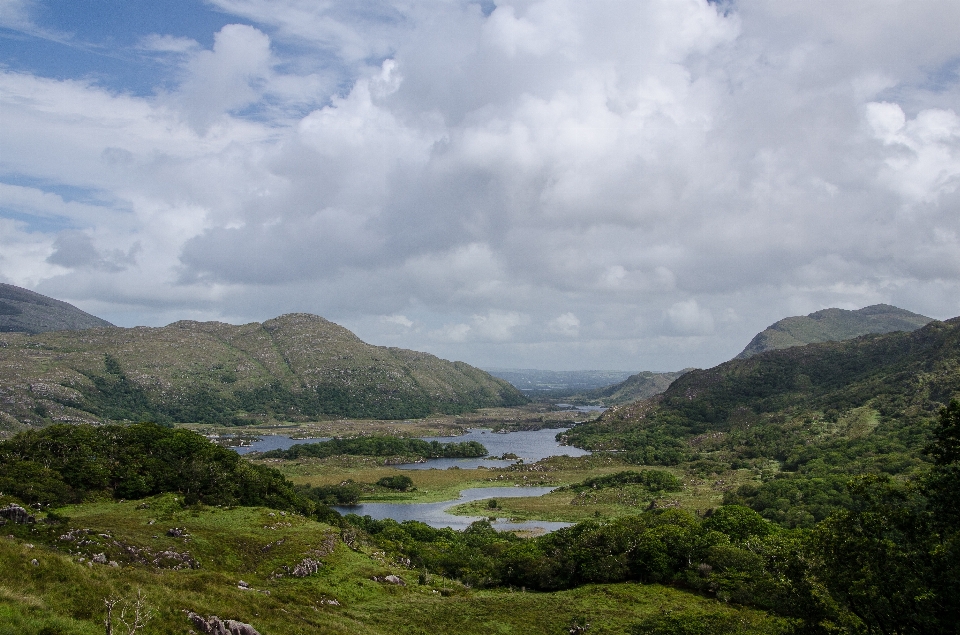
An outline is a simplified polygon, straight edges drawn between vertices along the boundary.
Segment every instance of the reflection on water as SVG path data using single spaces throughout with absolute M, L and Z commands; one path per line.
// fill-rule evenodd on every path
M 426 441 L 437 441 L 441 443 L 477 441 L 486 447 L 491 456 L 501 456 L 507 453 L 512 453 L 527 463 L 535 462 L 547 457 L 559 455 L 580 456 L 590 454 L 589 451 L 570 446 L 561 446 L 555 439 L 556 435 L 566 432 L 569 428 L 503 433 L 494 433 L 488 429 L 472 429 L 466 434 L 456 437 L 421 437 Z M 474 469 L 480 466 L 491 467 L 504 467 L 515 463 L 517 459 L 505 460 L 497 460 L 482 458 L 440 458 L 418 463 L 398 465 L 400 469 L 420 470 L 425 469 L 445 469 L 456 466 L 462 469 Z M 285 450 L 295 444 L 306 444 L 329 440 L 325 438 L 293 439 L 287 436 L 277 435 L 262 437 L 249 445 L 232 447 L 241 455 L 256 451 L 261 452 L 278 449 Z
M 424 437 L 425 441 L 456 442 L 477 441 L 486 447 L 491 456 L 501 456 L 507 453 L 512 453 L 528 464 L 548 457 L 560 455 L 577 456 L 589 455 L 589 451 L 570 446 L 562 446 L 555 439 L 556 435 L 566 432 L 568 428 L 503 433 L 494 433 L 488 429 L 472 429 L 466 434 L 455 438 L 445 437 Z M 444 458 L 442 459 L 430 459 L 422 463 L 398 465 L 399 469 L 445 469 L 456 466 L 462 469 L 474 469 L 480 466 L 491 467 L 504 467 L 515 463 L 518 459 L 504 460 L 494 460 L 482 458 Z
M 246 454 L 252 452 L 264 452 L 272 450 L 285 450 L 295 444 L 307 444 L 330 440 L 330 437 L 318 438 L 302 438 L 294 439 L 288 436 L 278 435 L 272 435 L 259 438 L 248 445 L 230 447 L 240 454 Z
M 492 498 L 506 498 L 536 496 L 542 496 L 556 488 L 550 487 L 486 487 L 463 490 L 458 499 L 434 503 L 365 503 L 354 506 L 334 506 L 335 510 L 342 514 L 352 513 L 362 516 L 368 515 L 377 520 L 389 518 L 402 522 L 412 520 L 419 521 L 437 528 L 449 527 L 458 530 L 466 529 L 471 523 L 486 517 L 455 516 L 444 511 L 462 503 Z M 570 523 L 539 521 L 512 522 L 507 519 L 498 519 L 491 524 L 498 530 L 541 530 L 551 532 L 570 525 Z

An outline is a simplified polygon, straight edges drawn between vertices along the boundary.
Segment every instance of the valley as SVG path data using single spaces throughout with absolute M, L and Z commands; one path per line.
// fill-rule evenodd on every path
M 107 608 L 118 606 L 115 625 L 139 615 L 131 633 L 182 633 L 228 618 L 256 633 L 609 633 L 690 635 L 896 632 L 956 634 L 960 571 L 957 499 L 960 452 L 960 318 L 889 332 L 770 348 L 703 370 L 636 374 L 606 388 L 567 387 L 533 401 L 481 370 L 410 351 L 372 347 L 316 316 L 294 315 L 243 327 L 185 322 L 154 330 L 95 328 L 72 332 L 0 335 L 4 437 L 0 445 L 0 634 L 101 634 Z M 888 329 L 891 310 L 808 315 L 808 319 L 855 330 L 861 317 Z M 825 337 L 805 320 L 795 320 L 791 336 Z M 610 408 L 568 405 L 608 399 Z M 316 377 L 341 377 L 334 391 Z M 381 409 L 410 416 L 370 418 Z

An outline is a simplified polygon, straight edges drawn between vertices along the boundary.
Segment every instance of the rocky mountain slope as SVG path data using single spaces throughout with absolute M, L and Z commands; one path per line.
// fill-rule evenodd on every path
M 108 322 L 89 314 L 68 303 L 57 300 L 14 285 L 0 283 L 0 332 L 21 332 L 34 334 L 44 332 L 64 330 L 79 330 L 113 326 Z
M 788 317 L 775 323 L 754 337 L 737 358 L 746 358 L 761 352 L 820 342 L 845 340 L 873 333 L 879 334 L 900 331 L 912 331 L 932 321 L 932 319 L 891 305 L 879 304 L 852 311 L 835 308 L 824 309 L 805 316 Z
M 7 429 L 57 422 L 116 420 L 229 423 L 242 424 L 265 419 L 300 420 L 333 416 L 388 419 L 420 417 L 436 412 L 455 413 L 482 407 L 522 404 L 527 400 L 513 386 L 465 363 L 445 361 L 427 353 L 368 345 L 346 329 L 315 315 L 289 314 L 265 322 L 236 326 L 222 323 L 183 321 L 160 328 L 102 328 L 34 334 L 0 333 L 0 420 Z

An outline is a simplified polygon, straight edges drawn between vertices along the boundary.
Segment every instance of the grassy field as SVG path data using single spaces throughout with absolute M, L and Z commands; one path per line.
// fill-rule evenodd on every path
M 343 530 L 293 514 L 262 508 L 185 507 L 175 495 L 167 494 L 142 501 L 92 502 L 57 510 L 56 523 L 3 527 L 10 536 L 0 540 L 0 635 L 92 635 L 104 632 L 104 599 L 124 599 L 128 606 L 141 591 L 153 614 L 143 633 L 186 634 L 191 627 L 185 611 L 251 623 L 262 635 L 420 633 L 566 634 L 589 623 L 588 633 L 780 633 L 783 625 L 766 614 L 664 586 L 633 584 L 593 585 L 556 593 L 534 593 L 519 589 L 471 589 L 458 582 L 415 570 L 401 561 L 393 561 L 351 529 Z M 432 502 L 455 499 L 462 489 L 510 485 L 562 486 L 637 468 L 609 456 L 553 457 L 536 463 L 505 468 L 401 470 L 379 457 L 341 456 L 322 459 L 251 459 L 276 468 L 298 485 L 336 485 L 348 480 L 363 484 L 365 501 Z M 683 490 L 656 496 L 638 485 L 581 492 L 559 491 L 542 497 L 499 499 L 494 510 L 486 500 L 457 506 L 455 514 L 572 522 L 634 514 L 653 505 L 702 511 L 718 505 L 725 490 L 758 477 L 748 469 L 708 475 L 678 468 L 656 468 L 668 470 L 683 481 Z M 541 413 L 535 405 L 517 409 L 491 409 L 462 417 L 445 417 L 412 422 L 325 422 L 287 427 L 259 427 L 249 432 L 312 436 L 343 436 L 375 432 L 415 436 L 456 433 L 475 426 L 521 429 L 560 423 L 576 413 Z M 384 476 L 408 475 L 414 482 L 413 491 L 397 492 L 373 485 Z M 297 578 L 290 573 L 308 560 L 319 564 L 315 573 Z M 707 625 L 701 630 L 669 630 L 679 623 Z M 376 581 L 392 574 L 404 580 L 403 586 Z M 204 426 L 191 426 L 209 434 L 231 432 Z
M 169 494 L 146 501 L 89 503 L 60 510 L 69 520 L 58 526 L 42 524 L 15 527 L 15 537 L 0 540 L 0 635 L 103 634 L 104 598 L 134 598 L 139 590 L 154 614 L 143 633 L 184 634 L 190 627 L 185 610 L 251 623 L 263 634 L 485 633 L 566 634 L 573 624 L 590 624 L 589 633 L 623 633 L 640 624 L 672 617 L 728 623 L 742 633 L 779 633 L 778 623 L 759 612 L 725 605 L 716 601 L 666 587 L 634 584 L 596 585 L 559 593 L 528 593 L 521 590 L 474 590 L 434 575 L 424 579 L 401 563 L 387 561 L 382 553 L 333 527 L 290 514 L 285 515 L 262 508 L 183 508 Z M 148 562 L 156 553 L 188 553 L 197 568 L 173 569 L 171 559 L 159 566 Z M 299 579 L 288 573 L 306 558 L 322 563 L 316 573 Z M 393 573 L 406 583 L 402 586 L 373 580 Z M 109 564 L 94 564 L 90 560 L 102 552 Z M 79 539 L 63 540 L 70 527 Z M 174 537 L 166 534 L 174 527 L 185 535 Z

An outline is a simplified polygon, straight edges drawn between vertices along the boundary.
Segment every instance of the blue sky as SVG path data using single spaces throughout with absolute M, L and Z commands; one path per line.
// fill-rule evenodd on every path
M 960 75 L 960 5 L 953 0 L 760 1 L 652 0 L 407 1 L 261 0 L 59 2 L 0 0 L 0 280 L 63 299 L 121 325 L 162 325 L 182 318 L 246 323 L 294 311 L 314 312 L 351 328 L 368 342 L 418 349 L 484 366 L 671 370 L 719 363 L 739 352 L 756 332 L 783 317 L 830 307 L 857 308 L 882 301 L 941 319 L 960 315 Z

